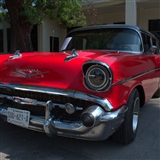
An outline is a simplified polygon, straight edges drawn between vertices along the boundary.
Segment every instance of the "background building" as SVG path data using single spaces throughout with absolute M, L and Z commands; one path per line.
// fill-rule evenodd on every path
M 87 25 L 104 24 L 113 24 L 120 23 L 137 25 L 145 29 L 150 31 L 156 35 L 160 40 L 160 0 L 85 0 L 82 4 L 84 12 L 87 18 Z M 32 39 L 34 51 L 59 51 L 66 35 L 71 29 L 63 28 L 58 26 L 55 22 L 50 20 L 46 18 L 43 23 L 39 26 L 35 25 L 32 34 Z M 3 23 L 0 27 L 0 53 L 9 53 L 10 33 L 10 27 L 8 23 Z

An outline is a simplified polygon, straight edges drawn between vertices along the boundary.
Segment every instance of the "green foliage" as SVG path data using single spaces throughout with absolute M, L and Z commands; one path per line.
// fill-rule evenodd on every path
M 64 26 L 72 27 L 73 26 L 81 26 L 86 24 L 86 21 L 85 16 L 82 12 L 82 6 L 78 3 L 84 1 L 82 0 L 21 0 L 19 1 L 23 8 L 23 11 L 18 15 L 25 17 L 26 22 L 28 22 L 32 24 L 40 24 L 43 20 L 45 17 L 49 17 L 49 18 L 57 21 L 59 25 Z M 0 2 L 0 21 L 4 20 L 6 17 L 7 13 L 7 9 L 5 9 L 5 1 L 4 2 Z
M 6 6 L 5 8 L 5 4 L 2 0 L 0 3 L 0 23 L 5 20 L 8 20 L 8 16 Z
M 56 19 L 57 22 L 61 25 L 66 25 L 70 27 L 76 25 L 78 26 L 86 24 L 85 23 L 85 17 L 83 13 L 81 11 L 82 9 L 80 4 L 79 6 L 79 2 L 83 0 L 58 0 L 55 2 L 55 6 L 53 8 L 55 7 L 54 11 L 53 9 L 52 11 L 50 7 L 49 11 L 48 8 L 45 10 L 45 13 L 52 19 Z M 49 6 L 51 7 L 53 6 Z

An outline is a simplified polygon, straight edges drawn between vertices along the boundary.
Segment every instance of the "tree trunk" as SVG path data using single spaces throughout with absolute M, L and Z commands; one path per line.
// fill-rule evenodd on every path
M 21 16 L 20 14 L 23 10 L 22 4 L 23 2 L 23 0 L 6 0 L 6 6 L 7 6 L 10 17 L 11 31 L 11 37 L 10 52 L 15 52 L 16 50 L 20 50 L 22 52 L 28 52 L 33 51 L 32 43 L 31 38 L 31 32 L 33 25 L 27 22 L 26 23 L 26 18 L 25 16 Z

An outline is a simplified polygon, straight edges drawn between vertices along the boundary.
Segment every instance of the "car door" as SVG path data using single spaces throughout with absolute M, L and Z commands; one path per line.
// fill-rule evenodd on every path
M 155 50 L 156 49 L 153 54 L 154 60 L 155 58 L 156 72 L 157 78 L 159 79 L 159 83 L 158 87 L 160 87 L 160 45 L 159 47 L 160 42 L 158 40 L 153 37 L 152 38 L 151 40 L 153 48 L 155 46 L 156 46 Z
M 148 33 L 142 33 L 143 44 L 144 48 L 144 52 L 143 54 L 147 56 L 148 66 L 149 67 L 148 74 L 148 78 L 145 83 L 146 98 L 149 99 L 151 98 L 158 88 L 158 87 L 160 83 L 160 60 L 159 47 L 157 41 L 157 39 L 150 34 Z

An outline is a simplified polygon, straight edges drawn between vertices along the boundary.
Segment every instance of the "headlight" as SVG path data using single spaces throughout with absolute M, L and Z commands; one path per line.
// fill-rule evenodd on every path
M 108 90 L 111 86 L 112 82 L 112 76 L 108 68 L 102 65 L 96 64 L 91 65 L 86 71 L 85 74 L 85 84 L 88 89 L 96 91 L 104 91 Z

